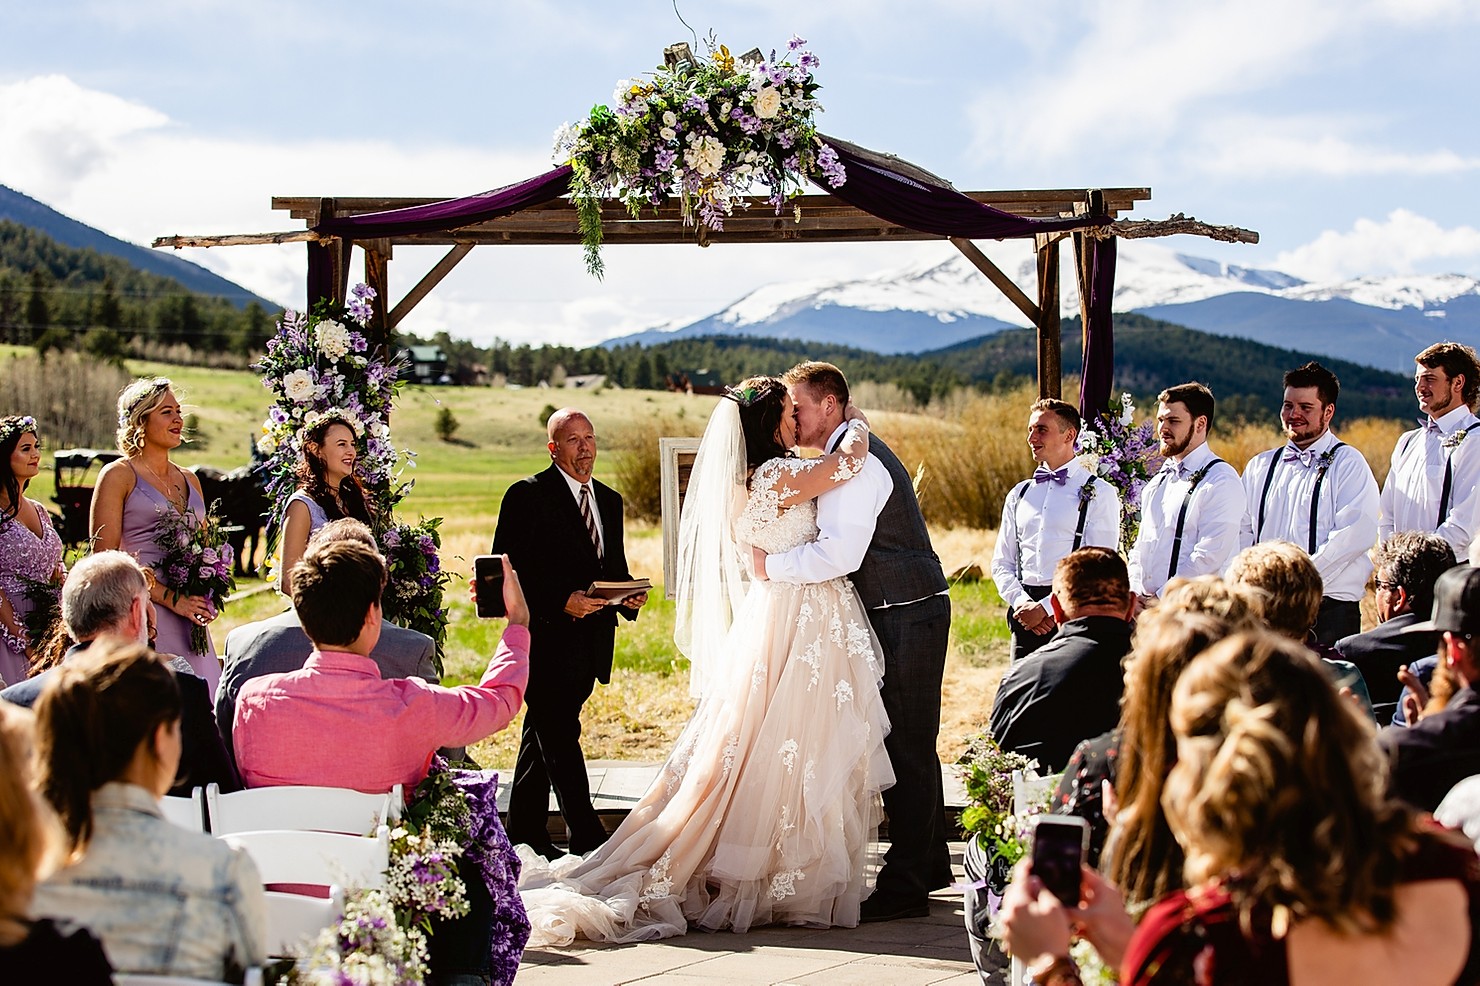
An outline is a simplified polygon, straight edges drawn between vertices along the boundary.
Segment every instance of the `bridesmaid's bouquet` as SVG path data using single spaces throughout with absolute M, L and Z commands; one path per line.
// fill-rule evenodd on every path
M 63 574 L 57 570 L 49 579 L 39 580 L 21 576 L 25 598 L 30 608 L 23 621 L 30 647 L 38 651 L 51 637 L 54 630 L 61 619 L 61 592 L 63 581 Z
M 212 509 L 202 521 L 191 511 L 160 510 L 154 543 L 163 553 L 157 567 L 166 592 L 175 599 L 197 595 L 207 597 L 213 612 L 219 612 L 225 605 L 227 596 L 235 587 L 232 565 L 234 560 L 233 550 L 221 529 L 219 518 Z M 208 654 L 210 642 L 206 625 L 198 623 L 191 627 L 190 647 L 196 655 Z

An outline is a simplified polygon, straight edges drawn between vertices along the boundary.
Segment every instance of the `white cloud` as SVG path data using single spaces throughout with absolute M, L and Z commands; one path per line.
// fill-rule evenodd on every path
M 1404 209 L 1397 209 L 1388 214 L 1385 220 L 1358 219 L 1348 231 L 1327 230 L 1310 242 L 1277 255 L 1271 265 L 1278 269 L 1314 281 L 1340 280 L 1354 277 L 1448 272 L 1480 269 L 1480 229 L 1466 225 L 1444 228 L 1433 220 Z
M 1291 175 L 1313 175 L 1342 178 L 1364 176 L 1420 176 L 1451 175 L 1480 168 L 1480 158 L 1466 157 L 1447 149 L 1412 152 L 1395 150 L 1347 136 L 1347 132 L 1369 126 L 1369 121 L 1308 117 L 1262 118 L 1230 114 L 1202 127 L 1186 158 L 1190 167 L 1221 176 L 1247 179 Z

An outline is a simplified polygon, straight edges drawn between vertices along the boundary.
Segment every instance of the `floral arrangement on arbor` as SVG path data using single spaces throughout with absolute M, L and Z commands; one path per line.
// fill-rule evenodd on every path
M 1103 413 L 1097 422 L 1086 425 L 1077 440 L 1077 451 L 1088 469 L 1117 490 L 1121 501 L 1120 550 L 1128 554 L 1138 531 L 1140 515 L 1140 497 L 1145 486 L 1162 465 L 1154 421 L 1148 420 L 1137 426 L 1133 424 L 1136 409 L 1131 394 L 1123 393 L 1120 414 Z
M 754 185 L 765 186 L 778 215 L 810 176 L 821 173 L 835 188 L 847 179 L 836 152 L 817 135 L 815 117 L 822 109 L 814 96 L 819 88 L 811 71 L 819 64 L 802 39 L 793 36 L 784 55 L 755 50 L 737 58 L 710 35 L 708 59 L 682 60 L 656 70 L 650 78 L 621 81 L 614 94 L 614 106 L 597 105 L 580 125 L 564 125 L 555 135 L 554 160 L 572 165 L 571 195 L 577 206 L 588 272 L 601 277 L 601 199 L 618 196 L 635 217 L 644 205 L 660 205 L 674 195 L 679 198 L 685 223 L 721 231 L 724 220 Z
M 380 541 L 388 565 L 388 584 L 382 599 L 384 617 L 394 623 L 414 628 L 432 637 L 435 645 L 434 661 L 439 676 L 443 670 L 443 654 L 448 622 L 446 609 L 441 605 L 450 576 L 441 569 L 439 555 L 441 518 L 421 519 L 416 525 L 396 524 L 381 532 Z
M 213 508 L 202 521 L 191 511 L 180 512 L 172 509 L 160 509 L 154 543 L 163 553 L 157 567 L 167 596 L 171 601 L 187 596 L 204 596 L 214 614 L 224 608 L 227 595 L 236 588 L 233 570 L 234 552 L 220 528 L 220 521 Z M 196 622 L 191 625 L 190 648 L 198 656 L 207 653 L 210 641 L 206 623 Z

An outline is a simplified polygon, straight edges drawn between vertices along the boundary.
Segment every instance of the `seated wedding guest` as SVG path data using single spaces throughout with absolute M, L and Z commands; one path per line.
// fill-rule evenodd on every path
M 1361 670 L 1378 711 L 1378 722 L 1385 722 L 1396 709 L 1402 688 L 1398 678 L 1400 668 L 1436 654 L 1438 633 L 1413 629 L 1414 625 L 1431 617 L 1434 585 L 1441 574 L 1457 564 L 1453 551 L 1445 539 L 1434 533 L 1410 531 L 1396 533 L 1376 549 L 1374 560 L 1374 581 L 1379 625 L 1371 630 L 1343 638 L 1334 645 L 1338 654 Z
M 265 675 L 300 670 L 314 649 L 293 606 L 269 619 L 238 626 L 227 635 L 224 648 L 224 665 L 216 699 L 216 720 L 228 751 L 232 755 L 232 730 L 238 693 L 247 681 Z M 434 664 L 435 646 L 430 636 L 383 621 L 380 638 L 369 656 L 386 680 L 416 676 L 436 685 L 441 683 Z M 311 536 L 309 543 L 314 545 L 353 540 L 379 551 L 370 528 L 352 517 L 328 521 Z M 448 751 L 459 754 L 448 759 L 461 759 L 461 750 Z
M 0 965 L 8 981 L 32 983 L 53 982 L 91 986 L 104 986 L 113 982 L 111 968 L 100 942 L 85 929 L 46 919 L 32 920 L 29 916 L 34 888 L 41 870 L 52 862 L 54 834 L 49 818 L 31 784 L 32 715 L 27 711 L 0 703 Z
M 1447 793 L 1434 812 L 1435 821 L 1446 827 L 1462 832 L 1480 851 L 1480 775 L 1474 775 L 1459 782 Z
M 1071 553 L 1055 565 L 1051 603 L 1059 627 L 1053 639 L 1028 657 L 1012 665 L 997 691 L 988 729 L 1001 747 L 1036 759 L 1045 773 L 1061 771 L 1078 742 L 1111 729 L 1116 724 L 1123 683 L 1120 661 L 1130 647 L 1132 604 L 1125 563 L 1112 549 L 1091 546 Z
M 1432 811 L 1456 783 L 1480 771 L 1480 698 L 1473 687 L 1480 681 L 1480 644 L 1471 638 L 1480 633 L 1480 569 L 1462 564 L 1442 574 L 1435 584 L 1432 620 L 1416 623 L 1411 629 L 1436 631 L 1439 635 L 1438 650 L 1439 668 L 1435 673 L 1436 693 L 1441 675 L 1452 681 L 1455 689 L 1442 709 L 1430 711 L 1406 728 L 1390 726 L 1380 732 L 1379 739 L 1391 762 L 1391 793 L 1422 809 Z
M 147 574 L 133 557 L 121 551 L 101 551 L 80 560 L 69 573 L 62 590 L 62 619 L 72 639 L 78 641 L 65 655 L 62 666 L 88 651 L 99 640 L 112 637 L 147 645 L 150 615 L 152 611 Z M 223 791 L 239 791 L 241 784 L 228 758 L 211 708 L 206 682 L 194 674 L 185 659 L 156 655 L 183 675 L 178 682 L 182 708 L 181 725 L 182 750 L 178 774 L 169 793 L 188 797 L 193 787 L 216 782 Z M 33 707 L 51 681 L 57 677 L 60 668 L 51 668 L 21 683 L 0 691 L 0 699 L 28 708 Z
M 516 575 L 505 558 L 504 595 L 510 623 L 479 684 L 444 688 L 414 677 L 386 681 L 371 657 L 382 630 L 381 596 L 387 575 L 383 560 L 374 549 L 352 540 L 313 545 L 293 571 L 293 605 L 314 649 L 301 670 L 255 678 L 243 684 L 236 703 L 233 743 L 244 781 L 249 787 L 294 784 L 337 786 L 378 793 L 401 783 L 408 793 L 424 778 L 437 747 L 468 745 L 502 730 L 519 710 L 528 672 L 528 609 Z
M 1339 688 L 1349 689 L 1368 714 L 1375 715 L 1365 679 L 1357 668 L 1337 655 L 1334 649 L 1317 641 L 1313 631 L 1323 597 L 1323 582 L 1319 571 L 1308 554 L 1292 542 L 1266 541 L 1244 549 L 1229 564 L 1225 577 L 1233 584 L 1248 586 L 1259 595 L 1261 615 L 1265 626 L 1276 634 L 1303 643 L 1319 657 Z
M 32 640 L 26 622 L 35 605 L 31 586 L 52 581 L 65 572 L 62 562 L 63 545 L 43 504 L 23 496 L 29 483 L 39 474 L 42 448 L 34 417 L 16 415 L 0 417 L 0 680 L 13 685 L 26 679 L 31 673 L 44 640 Z
M 330 416 L 318 421 L 303 434 L 301 458 L 298 467 L 298 489 L 289 499 L 282 522 L 279 586 L 282 593 L 291 598 L 291 571 L 303 555 L 313 534 L 330 521 L 349 517 L 369 526 L 372 521 L 370 508 L 364 492 L 354 474 L 359 455 L 359 437 L 350 420 L 339 416 Z
M 1229 637 L 1194 659 L 1174 688 L 1171 722 L 1178 753 L 1162 799 L 1167 821 L 1186 855 L 1186 889 L 1170 893 L 1133 926 L 1112 883 L 1085 867 L 1079 907 L 1066 909 L 1023 864 L 1005 898 L 1000 922 L 1010 949 L 1027 962 L 1033 982 L 1049 986 L 1081 983 L 1069 950 L 1071 919 L 1127 986 L 1158 984 L 1330 984 L 1400 982 L 1408 986 L 1474 984 L 1480 977 L 1480 952 L 1474 933 L 1480 917 L 1480 862 L 1470 846 L 1383 793 L 1383 766 L 1368 723 L 1335 689 L 1308 649 L 1271 634 L 1259 632 Z
M 41 790 L 61 818 L 71 862 L 37 887 L 34 910 L 37 915 L 72 919 L 99 936 L 114 968 L 121 972 L 242 982 L 246 969 L 264 962 L 265 904 L 260 877 L 250 858 L 216 838 L 171 824 L 162 817 L 158 802 L 175 779 L 181 748 L 181 701 L 175 673 L 142 644 L 111 639 L 99 642 L 61 667 L 37 703 L 37 740 Z

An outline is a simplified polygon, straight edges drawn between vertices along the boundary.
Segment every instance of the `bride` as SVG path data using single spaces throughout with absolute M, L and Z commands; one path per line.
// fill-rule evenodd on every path
M 681 517 L 676 642 L 691 662 L 691 689 L 698 699 L 696 710 L 649 790 L 605 845 L 582 858 L 568 856 L 551 864 L 523 846 L 520 889 L 533 928 L 529 946 L 568 944 L 576 937 L 624 943 L 684 934 L 689 926 L 742 932 L 762 924 L 855 927 L 881 815 L 880 791 L 895 781 L 882 743 L 889 728 L 878 689 L 884 672 L 881 652 L 852 584 L 844 577 L 809 586 L 748 579 L 749 546 L 781 552 L 817 538 L 815 497 L 858 474 L 868 453 L 867 421 L 850 406 L 850 425 L 836 453 L 810 460 L 794 458 L 795 428 L 792 402 L 781 380 L 754 376 L 728 392 L 711 416 L 695 462 Z

